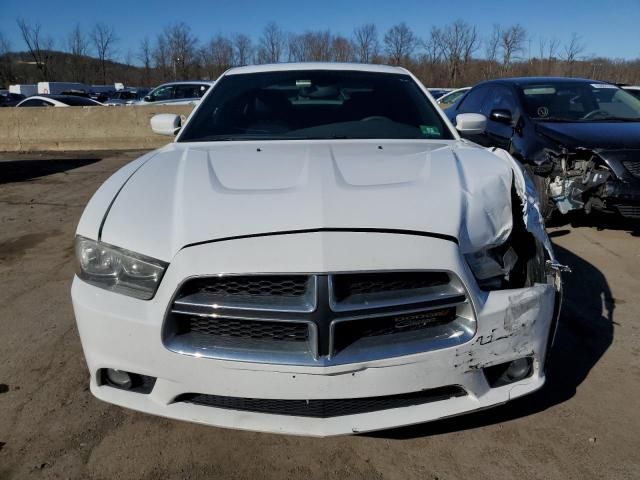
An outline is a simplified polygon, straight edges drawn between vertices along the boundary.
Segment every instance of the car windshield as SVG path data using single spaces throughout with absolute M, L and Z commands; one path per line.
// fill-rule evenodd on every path
M 556 83 L 532 84 L 521 87 L 525 102 L 525 107 L 528 114 L 533 120 L 548 121 L 580 122 L 613 121 L 640 121 L 640 101 L 625 91 L 611 84 L 582 82 L 558 82 Z
M 303 70 L 230 75 L 222 77 L 186 126 L 180 137 L 181 142 L 234 140 L 321 139 L 453 139 L 452 134 L 416 82 L 408 75 L 376 72 Z

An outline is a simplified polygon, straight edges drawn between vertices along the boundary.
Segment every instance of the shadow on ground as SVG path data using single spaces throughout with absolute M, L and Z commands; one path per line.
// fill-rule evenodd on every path
M 21 182 L 33 179 L 67 171 L 95 163 L 101 159 L 68 159 L 34 160 L 16 160 L 0 161 L 0 184 Z
M 542 389 L 532 394 L 510 402 L 505 405 L 471 414 L 419 425 L 378 432 L 367 436 L 395 439 L 409 439 L 471 429 L 503 422 L 537 413 L 568 400 L 574 396 L 577 388 L 585 379 L 593 367 L 612 343 L 614 330 L 614 316 L 615 302 L 606 279 L 602 273 L 593 265 L 569 251 L 557 245 L 553 247 L 560 262 L 571 267 L 572 273 L 564 275 L 564 300 L 557 334 L 548 365 L 546 384 Z
M 640 220 L 629 219 L 615 214 L 607 214 L 594 211 L 587 215 L 582 211 L 576 211 L 563 215 L 557 214 L 553 216 L 547 224 L 548 227 L 561 227 L 566 225 L 570 225 L 575 228 L 582 227 L 593 228 L 597 230 L 614 230 L 625 231 L 629 233 L 633 236 L 640 236 Z

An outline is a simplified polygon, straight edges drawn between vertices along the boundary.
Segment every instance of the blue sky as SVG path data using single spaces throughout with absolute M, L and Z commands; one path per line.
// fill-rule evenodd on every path
M 165 25 L 178 21 L 185 21 L 202 42 L 214 35 L 244 32 L 257 39 L 264 25 L 271 20 L 275 21 L 286 31 L 301 32 L 308 29 L 329 29 L 334 32 L 350 35 L 354 27 L 368 22 L 377 23 L 380 33 L 399 21 L 405 21 L 419 36 L 426 36 L 433 25 L 443 25 L 460 18 L 477 25 L 482 35 L 489 33 L 493 24 L 509 25 L 519 23 L 525 27 L 531 39 L 531 50 L 537 51 L 539 38 L 556 38 L 563 44 L 575 31 L 586 45 L 585 54 L 624 58 L 640 58 L 640 0 L 535 0 L 531 1 L 407 0 L 313 0 L 252 0 L 217 1 L 185 0 L 126 1 L 114 0 L 99 2 L 68 0 L 0 0 L 0 30 L 10 41 L 14 50 L 24 49 L 15 20 L 18 16 L 42 24 L 43 31 L 54 38 L 57 48 L 62 48 L 68 33 L 78 21 L 86 31 L 97 21 L 113 25 L 120 39 L 117 50 L 121 59 L 130 51 L 134 55 L 145 35 L 152 39 Z

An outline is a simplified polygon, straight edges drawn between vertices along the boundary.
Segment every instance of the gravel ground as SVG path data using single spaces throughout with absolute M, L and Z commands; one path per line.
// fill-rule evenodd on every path
M 85 479 L 243 478 L 424 479 L 640 479 L 640 416 L 637 409 L 640 396 L 640 230 L 637 226 L 596 218 L 573 218 L 573 223 L 550 228 L 560 259 L 574 269 L 566 279 L 566 299 L 545 389 L 499 408 L 457 418 L 368 435 L 318 439 L 240 432 L 173 421 L 121 409 L 94 399 L 88 390 L 88 375 L 72 311 L 69 291 L 74 269 L 73 234 L 80 215 L 91 194 L 110 174 L 140 153 L 129 152 L 99 155 L 0 155 L 0 479 L 60 478 Z M 604 231 L 595 227 L 606 223 Z

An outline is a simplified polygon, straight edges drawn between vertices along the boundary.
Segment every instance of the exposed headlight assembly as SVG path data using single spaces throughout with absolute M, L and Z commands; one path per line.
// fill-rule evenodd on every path
M 472 271 L 481 289 L 486 290 L 502 289 L 509 280 L 510 274 L 517 262 L 518 256 L 512 247 L 508 243 L 494 248 L 487 249 L 465 255 L 466 260 Z
M 75 242 L 75 249 L 78 262 L 78 277 L 90 284 L 111 291 L 144 300 L 153 298 L 168 264 L 159 260 L 79 236 L 77 236 Z

